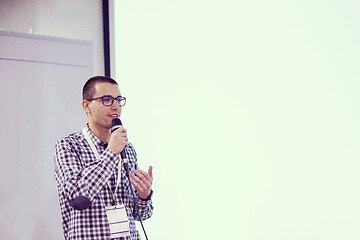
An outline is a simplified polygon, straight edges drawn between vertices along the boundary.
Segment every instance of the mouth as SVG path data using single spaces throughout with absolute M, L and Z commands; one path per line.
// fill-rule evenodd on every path
M 120 116 L 120 114 L 118 113 L 115 113 L 107 115 L 112 118 L 119 118 Z

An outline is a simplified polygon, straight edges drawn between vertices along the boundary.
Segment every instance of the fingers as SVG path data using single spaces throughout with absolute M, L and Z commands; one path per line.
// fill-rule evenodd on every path
M 137 181 L 132 178 L 130 178 L 130 182 L 134 185 L 139 194 L 141 194 L 143 192 L 147 191 L 148 188 L 142 183 L 137 182 Z
M 115 131 L 112 133 L 118 137 L 122 138 L 127 144 L 128 139 L 127 136 L 127 132 L 125 128 L 121 127 L 119 128 Z
M 126 133 L 127 132 L 125 128 L 121 126 L 122 127 L 117 128 L 114 132 L 119 132 Z
M 128 174 L 131 176 L 130 181 L 132 184 L 136 189 L 140 198 L 145 199 L 151 194 L 151 190 L 153 178 L 152 171 L 152 166 L 150 166 L 148 172 L 148 173 L 140 169 L 134 170 L 133 169 L 131 173 Z
M 118 129 L 111 134 L 108 144 L 108 148 L 112 150 L 117 154 L 121 154 L 120 153 L 128 144 L 127 132 L 125 128 L 121 127 L 118 128 Z
M 151 175 L 140 169 L 136 169 L 138 170 L 133 170 L 133 172 L 137 175 L 143 180 L 143 178 L 147 180 L 148 181 L 152 182 L 152 180 L 153 180 Z
M 131 176 L 130 180 L 131 182 L 135 187 L 138 190 L 139 194 L 145 193 L 149 193 L 151 191 L 152 181 L 152 170 L 150 170 L 151 174 L 151 175 L 142 170 L 138 169 L 136 170 L 132 170 L 132 173 L 128 174 Z
M 130 173 L 130 175 L 137 184 L 143 189 L 151 188 L 152 182 L 152 178 L 145 172 L 141 170 L 132 170 L 133 173 Z
M 153 179 L 153 175 L 152 172 L 153 168 L 151 165 L 148 170 L 148 173 L 151 179 Z

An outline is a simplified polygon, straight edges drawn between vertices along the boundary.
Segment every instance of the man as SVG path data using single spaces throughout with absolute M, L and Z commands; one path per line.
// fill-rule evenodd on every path
M 89 79 L 84 86 L 82 106 L 88 117 L 88 124 L 82 131 L 74 133 L 57 141 L 55 148 L 55 177 L 57 182 L 62 216 L 64 235 L 67 240 L 79 239 L 83 240 L 126 239 L 136 240 L 140 239 L 139 233 L 135 228 L 135 220 L 146 220 L 152 215 L 153 208 L 151 199 L 153 178 L 151 165 L 147 172 L 138 169 L 136 153 L 133 147 L 128 141 L 126 130 L 121 126 L 111 134 L 112 120 L 120 117 L 126 99 L 121 96 L 116 81 L 110 78 L 97 76 Z M 119 156 L 124 149 L 129 162 L 130 180 L 128 177 Z M 135 191 L 133 196 L 131 192 L 131 187 Z

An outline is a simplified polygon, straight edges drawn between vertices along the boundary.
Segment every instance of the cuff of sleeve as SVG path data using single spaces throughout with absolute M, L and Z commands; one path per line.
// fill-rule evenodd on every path
M 107 156 L 109 159 L 113 159 L 116 165 L 117 164 L 120 162 L 120 157 L 118 157 L 114 151 L 110 149 L 105 149 L 105 152 L 104 150 L 103 155 Z
M 152 189 L 149 195 L 146 199 L 143 199 L 139 197 L 140 200 L 145 201 L 149 201 L 151 199 L 153 192 L 153 191 Z

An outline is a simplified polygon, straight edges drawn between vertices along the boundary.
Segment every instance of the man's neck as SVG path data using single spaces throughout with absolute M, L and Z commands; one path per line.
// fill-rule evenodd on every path
M 110 129 L 101 127 L 94 126 L 93 124 L 89 123 L 88 125 L 93 134 L 103 142 L 108 142 L 111 134 Z

